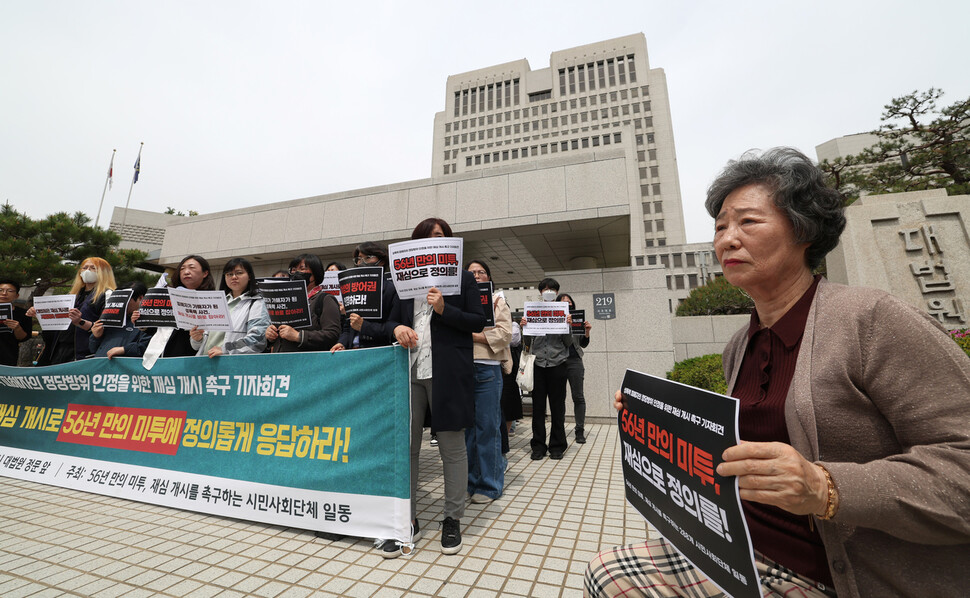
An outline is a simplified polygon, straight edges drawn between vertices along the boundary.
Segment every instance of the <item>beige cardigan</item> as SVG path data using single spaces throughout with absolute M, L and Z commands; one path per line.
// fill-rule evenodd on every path
M 970 593 L 970 360 L 934 319 L 884 292 L 823 282 L 819 284 L 807 321 L 785 408 L 786 422 L 792 445 L 809 461 L 824 463 L 839 491 L 841 507 L 832 521 L 817 521 L 839 597 L 886 596 L 956 596 Z M 729 393 L 734 387 L 747 340 L 747 325 L 734 336 L 723 353 Z

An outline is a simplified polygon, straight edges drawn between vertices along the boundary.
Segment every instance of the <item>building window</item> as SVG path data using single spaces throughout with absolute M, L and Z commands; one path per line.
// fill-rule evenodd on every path
M 644 221 L 644 232 L 647 233 L 651 233 L 653 232 L 652 223 L 651 221 Z
M 662 265 L 666 268 L 669 268 L 669 255 L 665 254 L 661 255 L 660 256 L 660 261 Z
M 560 148 L 562 152 L 568 151 L 568 141 L 562 141 L 560 145 Z
M 690 290 L 698 287 L 698 274 L 688 274 L 688 283 Z
M 648 256 L 647 257 L 647 261 L 648 265 L 656 265 L 656 256 L 652 255 Z
M 514 105 L 519 105 L 519 79 L 513 79 L 513 91 Z
M 603 144 L 604 145 L 609 145 L 611 141 L 611 137 L 607 134 L 602 136 Z
M 678 290 L 683 290 L 685 287 L 684 281 L 684 277 L 683 275 L 679 275 L 674 277 L 675 278 L 676 288 Z
M 645 246 L 648 247 L 653 247 L 654 245 L 654 241 L 651 239 L 647 239 L 645 242 Z
M 663 238 L 659 239 L 658 240 L 658 246 L 666 246 L 666 240 Z
M 629 78 L 630 83 L 636 83 L 636 77 L 635 62 L 634 55 L 628 55 L 627 58 L 627 67 Z
M 606 83 L 604 67 L 604 61 L 598 61 L 597 64 L 598 75 L 599 81 L 599 85 L 600 89 L 604 88 L 606 87 Z
M 584 93 L 586 91 L 585 74 L 585 65 L 580 64 L 577 68 L 578 87 L 580 93 Z
M 652 186 L 653 195 L 657 196 L 661 194 L 660 185 L 660 183 L 654 183 Z
M 682 254 L 673 254 L 673 266 L 677 268 L 683 268 L 683 259 Z M 658 221 L 659 223 L 663 221 Z
M 519 157 L 518 154 L 519 150 L 517 149 L 512 149 L 511 151 L 512 159 L 516 159 Z
M 655 137 L 653 133 L 647 133 L 647 143 L 650 144 L 654 144 L 655 142 Z
M 659 176 L 659 168 L 656 166 L 651 166 L 650 168 L 650 172 L 651 178 L 658 178 Z
M 687 254 L 686 255 L 686 263 L 687 267 L 696 267 L 696 258 L 694 253 L 689 253 Z
M 640 187 L 642 197 L 649 197 L 649 184 L 641 184 Z M 644 213 L 649 213 L 649 202 L 645 202 L 643 205 L 644 209 Z
M 477 89 L 472 89 L 470 93 L 471 95 L 471 113 L 474 114 L 476 113 L 477 101 Z
M 616 63 L 617 61 L 617 69 L 619 78 L 619 82 L 621 85 L 625 85 L 626 81 L 625 62 L 624 57 L 618 57 Z
M 655 202 L 654 203 L 654 213 L 658 213 L 658 214 L 663 212 L 662 206 L 662 202 L 661 201 L 657 201 Z
M 509 150 L 504 150 L 502 153 L 502 161 L 507 161 L 509 158 Z
M 596 136 L 592 137 L 592 146 L 595 147 L 599 147 L 600 145 L 600 140 L 599 136 Z M 595 126 L 594 129 L 596 128 Z
M 672 290 L 672 277 L 669 275 L 667 275 L 666 278 L 667 286 L 668 290 Z
M 663 232 L 664 230 L 664 220 L 660 219 L 659 219 L 655 221 L 655 227 L 657 232 Z
M 646 179 L 647 177 L 647 169 L 646 167 L 642 167 L 638 169 L 639 171 L 639 178 L 642 179 Z
M 472 166 L 472 158 L 473 157 L 469 156 L 467 157 L 466 158 L 466 167 L 468 167 Z
M 621 133 L 614 133 L 613 136 L 613 141 L 616 143 L 621 143 Z
M 615 63 L 614 59 L 607 59 L 608 80 L 609 86 L 612 87 L 616 85 L 615 70 Z M 613 95 L 615 96 L 615 93 Z M 613 99 L 615 100 L 615 97 Z
M 645 97 L 649 95 L 649 86 L 642 86 L 641 88 L 641 92 L 644 97 Z
M 579 144 L 577 139 L 573 139 L 572 141 L 571 139 L 571 148 L 572 150 L 576 150 L 579 148 Z

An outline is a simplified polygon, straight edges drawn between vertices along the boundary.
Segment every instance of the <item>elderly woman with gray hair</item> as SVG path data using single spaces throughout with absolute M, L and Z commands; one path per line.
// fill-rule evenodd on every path
M 740 401 L 739 434 L 743 443 L 726 450 L 717 471 L 720 476 L 737 476 L 742 505 L 753 542 L 762 589 L 768 596 L 956 596 L 970 590 L 970 361 L 935 319 L 884 292 L 829 283 L 812 272 L 837 242 L 845 224 L 841 197 L 824 183 L 821 171 L 796 149 L 778 148 L 730 162 L 710 187 L 705 207 L 715 219 L 714 249 L 728 281 L 748 292 L 756 305 L 749 324 L 735 334 L 723 353 L 728 392 Z M 587 596 L 718 596 L 721 592 L 663 540 L 654 541 L 602 551 L 587 568 L 585 588 Z M 623 409 L 623 397 L 617 392 L 616 408 Z

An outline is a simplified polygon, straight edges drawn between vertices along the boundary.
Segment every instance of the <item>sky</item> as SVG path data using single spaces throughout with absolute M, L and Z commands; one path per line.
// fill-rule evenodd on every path
M 815 158 L 815 146 L 835 137 L 876 129 L 883 106 L 894 97 L 933 86 L 945 90 L 944 105 L 970 95 L 970 37 L 959 33 L 970 20 L 970 3 L 963 0 L 800 2 L 547 1 L 458 3 L 454 2 L 192 1 L 139 2 L 95 0 L 88 2 L 39 0 L 0 3 L 0 200 L 37 219 L 57 211 L 97 213 L 112 152 L 116 148 L 113 187 L 106 195 L 100 223 L 106 224 L 114 206 L 124 206 L 131 188 L 130 206 L 137 209 L 212 212 L 431 177 L 433 114 L 445 109 L 447 76 L 525 57 L 533 70 L 548 67 L 550 52 L 640 32 L 645 34 L 651 68 L 663 68 L 667 78 L 688 242 L 710 241 L 714 226 L 702 207 L 706 188 L 725 163 L 748 149 L 790 145 Z M 130 184 L 140 143 L 144 143 L 138 184 Z

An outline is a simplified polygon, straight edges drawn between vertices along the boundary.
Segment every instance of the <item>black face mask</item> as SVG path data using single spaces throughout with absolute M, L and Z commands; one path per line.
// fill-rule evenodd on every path
M 290 272 L 290 281 L 296 281 L 301 280 L 305 282 L 309 283 L 311 277 L 311 273 L 301 272 Z

